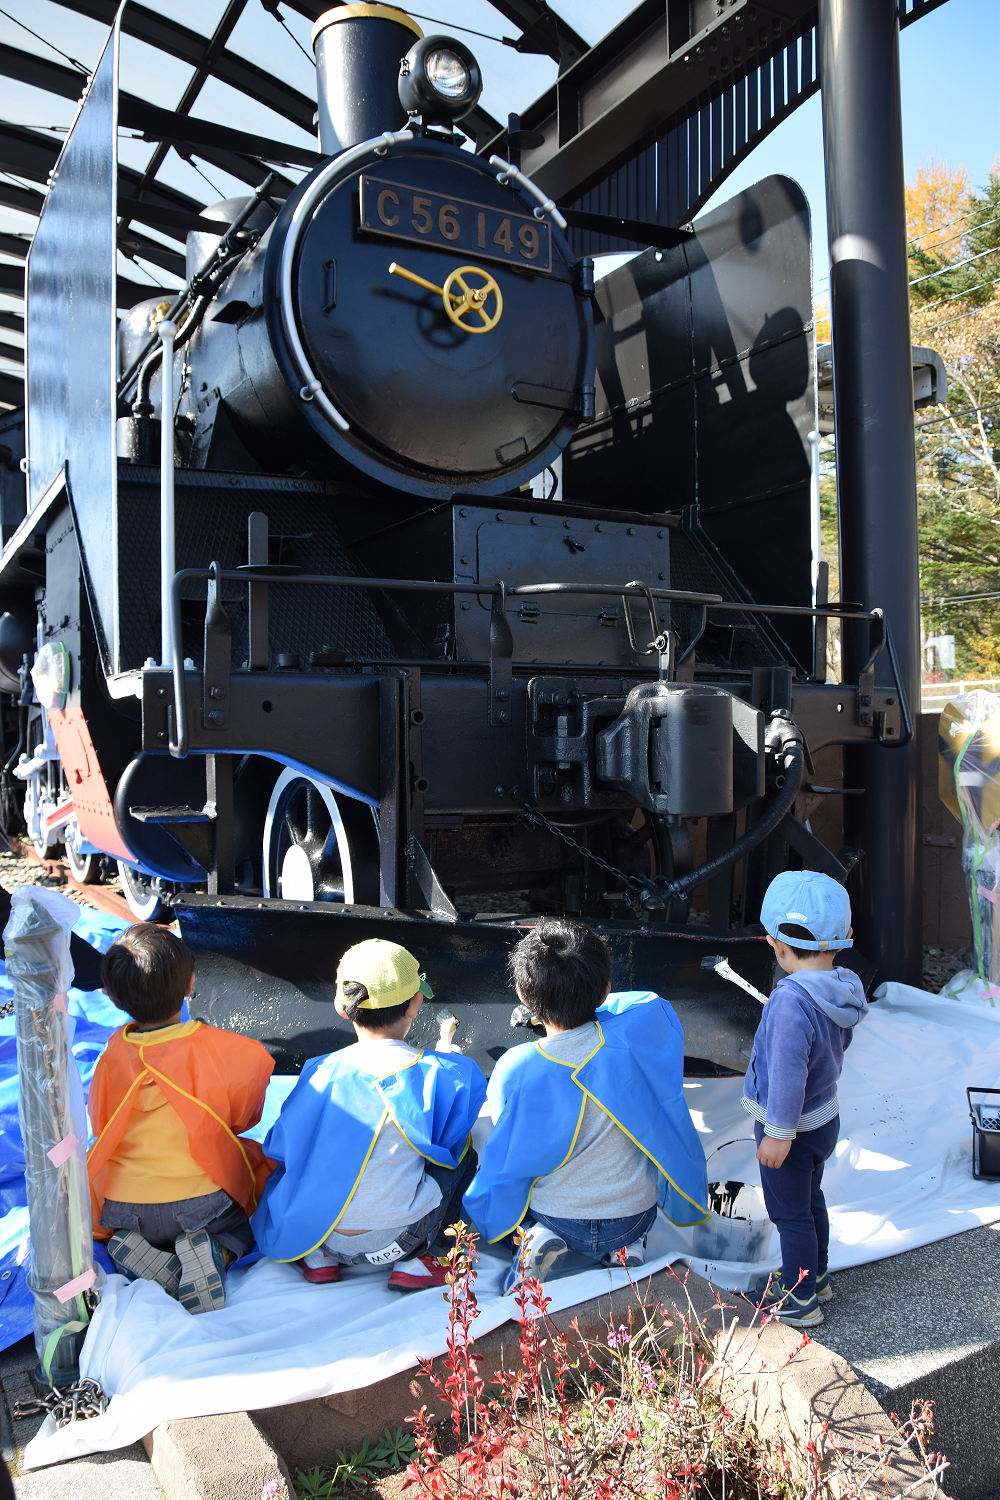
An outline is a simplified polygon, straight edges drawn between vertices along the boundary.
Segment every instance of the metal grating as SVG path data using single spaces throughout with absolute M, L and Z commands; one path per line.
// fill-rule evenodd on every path
M 196 474 L 181 470 L 177 477 L 177 555 L 179 567 L 207 567 L 214 559 L 229 570 L 246 562 L 248 513 L 258 509 L 268 513 L 270 537 L 283 537 L 282 561 L 293 562 L 309 572 L 343 575 L 357 574 L 356 562 L 346 553 L 323 483 L 284 481 L 253 475 Z M 159 585 L 158 470 L 122 469 L 119 490 L 119 604 L 122 634 L 122 669 L 133 669 L 159 652 Z M 369 595 L 360 590 L 305 586 L 283 587 L 277 583 L 269 589 L 269 616 L 272 662 L 279 652 L 296 653 L 305 667 L 309 653 L 328 645 L 351 656 L 390 658 L 395 654 Z M 182 610 L 185 654 L 202 661 L 205 584 L 196 582 L 185 589 Z M 233 624 L 233 668 L 238 670 L 248 655 L 247 589 L 227 583 L 223 597 Z
M 674 226 L 690 221 L 721 183 L 775 127 L 820 88 L 817 52 L 816 13 L 812 11 L 772 54 L 697 98 L 683 115 L 667 122 L 661 135 L 571 204 L 573 209 Z M 570 231 L 576 254 L 593 254 L 645 248 L 638 243 L 588 231 Z M 920 7 L 919 14 L 944 0 L 908 0 Z

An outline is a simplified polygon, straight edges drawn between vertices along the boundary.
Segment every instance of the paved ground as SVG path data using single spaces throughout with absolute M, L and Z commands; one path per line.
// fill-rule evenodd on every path
M 839 1353 L 853 1365 L 885 1410 L 907 1418 L 913 1400 L 928 1399 L 935 1401 L 935 1444 L 953 1464 L 944 1481 L 944 1490 L 962 1500 L 1000 1500 L 1000 1285 L 1000 1224 L 974 1229 L 908 1253 L 833 1274 L 834 1300 L 824 1308 L 827 1320 L 815 1332 L 816 1341 Z
M 30 1400 L 34 1393 L 30 1378 L 35 1362 L 34 1340 L 29 1337 L 0 1354 L 0 1388 L 2 1392 L 3 1456 L 13 1474 L 18 1500 L 162 1500 L 163 1493 L 141 1444 L 108 1454 L 95 1455 L 21 1475 L 20 1463 L 25 1445 L 39 1428 L 42 1418 L 36 1417 L 14 1422 L 13 1415 L 15 1402 Z

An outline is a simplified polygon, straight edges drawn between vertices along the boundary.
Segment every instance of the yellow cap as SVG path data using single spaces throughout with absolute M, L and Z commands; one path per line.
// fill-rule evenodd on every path
M 433 992 L 413 955 L 402 946 L 387 940 L 372 938 L 355 945 L 344 954 L 338 967 L 336 981 L 338 998 L 348 1004 L 343 987 L 346 982 L 355 982 L 365 985 L 369 998 L 361 1003 L 360 1008 L 380 1009 L 395 1006 L 408 1001 L 419 991 L 429 998 L 433 998 Z

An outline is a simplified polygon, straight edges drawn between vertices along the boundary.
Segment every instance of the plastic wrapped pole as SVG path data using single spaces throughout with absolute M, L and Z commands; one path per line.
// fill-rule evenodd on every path
M 1000 696 L 976 689 L 953 699 L 946 706 L 939 720 L 939 793 L 943 802 L 963 824 L 962 862 L 968 884 L 973 932 L 973 962 L 992 1005 L 1000 994 Z
M 7 973 L 13 987 L 19 1078 L 19 1114 L 25 1154 L 31 1253 L 29 1284 L 34 1297 L 34 1325 L 40 1377 L 51 1385 L 64 1386 L 79 1379 L 79 1356 L 94 1300 L 97 1275 L 94 1264 L 86 1154 L 88 1134 L 82 1084 L 71 1050 L 72 1020 L 67 1011 L 66 993 L 73 980 L 68 934 L 79 913 L 74 903 L 52 891 L 28 885 L 15 889 L 4 937 Z

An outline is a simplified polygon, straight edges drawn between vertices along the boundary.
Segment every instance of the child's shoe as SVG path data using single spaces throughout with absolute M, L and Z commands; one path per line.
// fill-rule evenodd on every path
M 222 1309 L 225 1305 L 224 1275 L 225 1257 L 222 1247 L 215 1242 L 204 1229 L 193 1232 L 186 1232 L 176 1238 L 175 1246 L 180 1265 L 180 1281 L 177 1298 L 190 1314 L 194 1315 Z
M 761 1312 L 767 1314 L 792 1327 L 812 1328 L 823 1323 L 824 1315 L 815 1294 L 807 1298 L 797 1297 L 794 1291 L 787 1290 L 776 1273 L 770 1277 L 762 1277 L 754 1288 L 742 1293 L 744 1298 L 759 1308 Z
M 646 1236 L 625 1247 L 625 1255 L 624 1262 L 620 1257 L 620 1251 L 610 1252 L 603 1257 L 602 1265 L 610 1269 L 627 1268 L 641 1268 L 645 1262 Z
M 180 1280 L 181 1265 L 176 1253 L 158 1250 L 136 1231 L 116 1231 L 109 1242 L 108 1252 L 117 1269 L 131 1280 L 146 1279 L 156 1282 L 172 1297 L 177 1297 Z
M 821 1303 L 827 1303 L 833 1299 L 833 1290 L 828 1271 L 825 1271 L 817 1275 L 816 1282 L 816 1294 L 817 1300 Z
M 534 1278 L 541 1282 L 551 1278 L 570 1254 L 567 1244 L 560 1236 L 543 1224 L 537 1223 L 525 1232 L 521 1245 L 514 1247 L 512 1263 L 504 1275 L 501 1284 L 501 1295 L 512 1295 L 521 1283 L 522 1275 Z
M 296 1263 L 301 1267 L 306 1282 L 317 1284 L 327 1284 L 339 1282 L 341 1278 L 339 1261 L 327 1253 L 321 1246 Z
M 389 1278 L 387 1284 L 388 1288 L 405 1292 L 422 1290 L 431 1287 L 444 1287 L 447 1283 L 447 1268 L 437 1257 L 429 1252 L 414 1258 L 397 1262 Z

